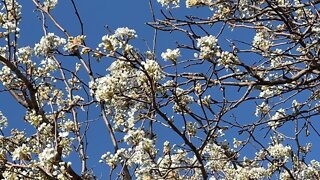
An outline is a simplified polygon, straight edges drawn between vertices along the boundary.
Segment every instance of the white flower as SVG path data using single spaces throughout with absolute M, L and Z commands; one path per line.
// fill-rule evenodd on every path
M 120 148 L 120 150 L 119 148 L 115 154 L 110 154 L 112 153 L 108 152 L 107 153 L 102 155 L 101 157 L 101 161 L 100 162 L 106 161 L 106 162 L 112 169 L 116 167 L 116 166 L 123 158 L 127 156 L 127 152 L 124 148 Z
M 271 117 L 269 123 L 268 121 L 268 126 L 269 126 L 273 129 L 275 129 L 281 125 L 281 120 L 283 117 L 284 119 L 286 115 L 285 113 L 285 109 L 281 108 L 282 109 L 277 110 L 275 114 L 276 115 L 274 115 Z
M 44 6 L 49 7 L 47 8 L 51 9 L 55 8 L 56 4 L 57 6 L 58 0 L 45 0 L 44 2 Z
M 253 47 L 259 49 L 263 51 L 265 51 L 269 50 L 269 49 L 272 44 L 272 42 L 268 40 L 269 39 L 268 34 L 268 33 L 261 31 L 262 32 L 257 32 L 254 38 L 253 43 Z
M 0 71 L 0 81 L 4 84 L 2 85 L 7 86 L 11 84 L 16 76 L 15 75 L 14 73 L 11 73 L 11 69 L 7 66 L 3 66 L 1 70 Z
M 161 57 L 165 60 L 172 60 L 170 61 L 176 62 L 177 58 L 181 56 L 180 54 L 180 50 L 178 49 L 170 50 L 172 49 L 167 49 L 165 53 L 164 51 L 161 55 Z
M 59 132 L 59 137 L 68 137 L 69 133 L 70 132 L 65 131 L 67 132 Z
M 204 96 L 204 98 L 202 100 L 202 104 L 207 107 L 211 107 L 210 106 L 212 102 L 211 97 L 211 95 L 206 95 L 208 96 Z M 199 99 L 198 102 L 199 106 L 201 104 Z
M 1 111 L 0 112 L 0 130 L 1 130 L 6 127 L 8 126 L 7 118 L 5 117 Z
M 17 53 L 16 53 L 18 57 L 18 59 L 20 62 L 30 66 L 31 64 L 32 66 L 32 62 L 30 58 L 31 58 L 33 51 L 34 50 L 30 47 L 29 46 L 25 47 L 19 48 Z
M 30 110 L 32 111 L 28 111 L 25 117 L 26 120 L 31 124 L 37 127 L 41 124 L 42 120 L 42 116 L 41 115 L 37 115 L 35 110 Z
M 114 94 L 113 85 L 114 82 L 113 81 L 112 77 L 108 76 L 104 76 L 106 77 L 103 77 L 96 79 L 96 88 L 95 95 L 98 101 L 107 101 L 112 99 Z
M 115 36 L 112 36 L 106 35 L 102 37 L 102 43 L 99 44 L 99 47 L 101 47 L 106 51 L 115 51 L 117 47 L 118 43 L 118 41 Z
M 274 116 L 271 117 L 271 120 L 278 120 L 284 118 L 286 114 L 285 113 L 285 109 L 281 108 L 278 110 L 277 111 Z
M 157 0 L 162 6 L 167 8 L 168 10 L 170 8 L 170 4 L 171 4 L 175 5 L 172 7 L 177 8 L 179 7 L 180 0 Z
M 297 112 L 299 109 L 301 105 L 297 100 L 293 100 L 292 103 L 292 107 L 294 112 Z
M 277 144 L 275 145 L 269 146 L 268 149 L 267 149 L 271 156 L 276 159 L 282 158 L 290 156 L 291 151 L 291 147 L 289 146 L 283 146 L 283 144 Z
M 230 64 L 234 63 L 237 59 L 238 58 L 231 53 L 226 51 L 223 51 L 220 55 L 219 59 L 217 60 L 218 64 L 218 65 L 222 65 L 226 67 L 227 69 L 230 65 Z
M 44 166 L 50 166 L 52 164 L 57 153 L 55 149 L 52 147 L 50 146 L 52 145 L 46 145 L 48 146 L 44 149 L 43 150 L 39 155 L 39 160 L 41 165 Z
M 262 104 L 256 106 L 255 116 L 257 116 L 258 117 L 260 113 L 264 114 L 268 113 L 270 109 L 269 105 L 264 102 L 260 103 Z
M 17 147 L 12 154 L 12 159 L 15 160 L 30 160 L 31 158 L 31 149 L 27 146 L 25 145 L 27 144 L 22 144 L 22 146 Z
M 170 151 L 170 142 L 169 141 L 165 141 L 163 145 L 163 152 L 164 154 L 168 154 Z
M 147 60 L 141 63 L 149 75 L 150 76 L 155 80 L 157 81 L 163 78 L 163 75 L 162 70 L 159 64 L 154 60 L 147 59 Z
M 54 71 L 58 69 L 58 66 L 54 59 L 52 57 L 49 57 L 45 58 L 45 59 L 41 61 L 40 65 L 41 65 L 43 66 L 39 69 L 46 71 L 46 72 L 50 71 Z
M 66 40 L 63 38 L 57 37 L 59 36 L 54 35 L 54 33 L 48 33 L 48 35 L 42 37 L 39 43 L 35 44 L 34 50 L 36 55 L 39 56 L 39 55 L 46 56 L 47 56 L 60 46 L 66 43 Z
M 281 86 L 262 86 L 261 89 L 261 93 L 260 91 L 259 97 L 265 98 L 267 98 L 265 99 L 270 98 L 281 93 L 283 87 Z
M 174 111 L 179 113 L 184 111 L 186 110 L 190 110 L 188 106 L 190 103 L 194 101 L 193 97 L 185 93 L 183 89 L 179 88 L 177 88 L 176 91 L 177 100 L 175 102 L 173 108 Z
M 212 0 L 186 0 L 186 7 L 189 8 L 197 6 L 210 5 L 211 1 Z
M 238 148 L 242 143 L 242 141 L 240 141 L 235 138 L 233 138 L 233 140 L 234 148 Z
M 132 45 L 128 44 L 128 41 L 137 37 L 136 32 L 134 29 L 130 29 L 126 27 L 122 27 L 117 29 L 116 29 L 115 33 L 111 35 L 106 35 L 102 37 L 102 43 L 99 44 L 99 47 L 104 49 L 104 51 L 109 52 L 110 50 L 110 54 L 107 55 L 113 55 L 115 51 L 119 48 L 122 48 L 124 54 L 128 54 L 133 47 Z
M 123 139 L 128 145 L 131 144 L 136 145 L 144 139 L 145 133 L 144 131 L 140 129 L 135 129 L 137 130 L 129 130 L 126 135 L 125 135 Z
M 126 39 L 124 38 L 131 39 L 135 38 L 137 37 L 136 32 L 134 29 L 130 29 L 127 27 L 120 27 L 122 28 L 117 28 L 114 35 L 117 37 L 121 38 L 122 39 Z
M 209 35 L 211 36 L 205 36 L 198 39 L 197 40 L 197 46 L 200 47 L 200 53 L 199 58 L 204 59 L 209 59 L 213 57 L 214 55 L 218 56 L 220 55 L 218 49 L 217 45 L 217 41 L 218 41 L 215 36 Z

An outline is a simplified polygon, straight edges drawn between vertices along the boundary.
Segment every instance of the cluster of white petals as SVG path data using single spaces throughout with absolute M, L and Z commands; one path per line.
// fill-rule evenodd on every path
M 165 60 L 169 60 L 175 63 L 177 60 L 177 58 L 181 56 L 180 51 L 179 49 L 173 49 L 175 50 L 167 49 L 165 53 L 164 51 L 161 55 L 161 57 Z
M 156 81 L 157 81 L 163 78 L 164 76 L 161 68 L 157 61 L 149 59 L 145 60 L 147 61 L 142 62 L 142 64 L 144 68 L 148 74 L 150 76 Z
M 58 3 L 58 0 L 45 0 L 43 4 L 44 4 L 44 6 L 50 9 L 54 9 Z
M 55 161 L 55 157 L 57 153 L 58 152 L 54 149 L 56 148 L 51 147 L 51 145 L 46 145 L 48 146 L 44 149 L 43 150 L 39 155 L 39 161 L 41 166 L 48 167 L 52 166 L 53 162 Z
M 199 6 L 209 6 L 211 4 L 211 0 L 186 0 L 186 7 L 189 8 Z
M 19 62 L 20 62 L 29 66 L 33 66 L 36 64 L 32 62 L 31 58 L 33 54 L 33 49 L 30 47 L 28 46 L 26 47 L 19 48 L 17 53 L 16 53 L 18 57 Z
M 103 77 L 96 79 L 95 83 L 90 83 L 91 89 L 96 89 L 95 94 L 98 101 L 103 101 L 110 102 L 114 98 L 117 93 L 121 92 L 125 92 L 129 87 L 133 87 L 137 85 L 137 81 L 132 77 L 138 76 L 136 74 L 137 72 L 130 64 L 129 62 L 123 61 L 119 59 L 113 62 L 107 70 L 111 73 Z
M 272 145 L 267 148 L 268 154 L 269 152 L 271 156 L 276 159 L 283 158 L 289 158 L 289 157 L 291 153 L 291 147 L 289 146 L 285 146 L 282 144 L 274 144 L 276 145 Z
M 168 9 L 169 7 L 170 9 L 170 4 L 172 4 L 174 8 L 178 8 L 179 6 L 180 0 L 157 0 L 160 4 Z
M 36 127 L 40 127 L 38 126 L 42 123 L 42 119 L 43 120 L 41 115 L 37 115 L 35 110 L 30 110 L 32 111 L 28 111 L 25 117 L 25 121 L 26 120 Z
M 59 47 L 60 46 L 66 43 L 66 40 L 63 38 L 61 38 L 53 33 L 49 33 L 45 36 L 44 36 L 41 38 L 39 43 L 35 44 L 34 51 L 35 55 L 40 56 L 40 55 L 44 56 L 48 56 L 53 53 L 53 51 Z
M 4 35 L 8 35 L 11 33 L 17 33 L 15 37 L 19 37 L 20 28 L 18 26 L 20 22 L 21 18 L 21 8 L 22 6 L 16 1 L 4 0 L 6 1 L 2 1 L 1 7 L 2 6 L 0 13 L 0 27 L 5 30 L 0 30 L 4 32 L 0 32 L 0 37 L 3 37 Z
M 198 39 L 197 40 L 197 47 L 201 48 L 200 49 L 200 51 L 199 58 L 204 59 L 210 59 L 215 56 L 220 54 L 219 50 L 218 49 L 217 43 L 218 41 L 215 36 L 209 35 L 210 36 L 205 36 Z
M 65 45 L 63 49 L 68 52 L 70 52 L 75 53 L 79 48 L 80 45 L 81 47 L 84 43 L 84 39 L 87 37 L 84 35 L 79 35 L 75 37 L 68 37 L 68 41 L 66 45 Z M 88 51 L 89 51 L 89 49 L 84 47 L 83 49 L 82 47 L 82 51 L 84 55 L 85 53 L 83 52 Z
M 260 91 L 259 97 L 265 98 L 267 98 L 265 99 L 270 98 L 277 95 L 281 93 L 283 88 L 280 86 L 262 86 L 261 89 L 261 93 Z
M 101 44 L 100 42 L 99 47 L 104 49 L 103 50 L 111 54 L 107 54 L 109 55 L 114 55 L 114 53 L 118 48 L 122 49 L 124 54 L 127 54 L 132 50 L 133 46 L 128 43 L 129 40 L 137 38 L 137 35 L 135 30 L 134 29 L 130 29 L 127 27 L 123 27 L 116 29 L 114 34 L 110 35 L 106 35 L 102 37 L 102 42 Z
M 278 126 L 282 124 L 281 121 L 282 120 L 283 122 L 283 118 L 286 116 L 285 109 L 281 108 L 282 109 L 277 110 L 275 114 L 271 117 L 269 123 L 268 121 L 268 126 L 272 127 L 274 129 L 278 127 Z
M 176 90 L 176 96 L 177 98 L 174 104 L 173 108 L 174 112 L 182 113 L 181 112 L 189 111 L 191 109 L 187 106 L 194 101 L 194 98 L 188 94 L 186 94 L 186 91 L 182 90 L 184 89 L 178 88 Z
M 110 154 L 112 153 L 108 152 L 107 153 L 102 155 L 101 158 L 100 163 L 101 161 L 101 163 L 105 161 L 113 170 L 116 167 L 119 162 L 123 162 L 126 156 L 127 158 L 128 156 L 126 150 L 127 149 L 122 148 L 120 150 L 119 148 L 115 154 Z
M 8 122 L 6 117 L 5 117 L 1 111 L 0 112 L 0 130 L 1 130 L 8 126 Z
M 261 115 L 266 114 L 270 111 L 270 109 L 269 105 L 264 102 L 260 103 L 262 104 L 256 106 L 255 116 L 257 116 L 258 118 L 259 114 L 263 114 Z
M 3 66 L 1 70 L 0 71 L 0 80 L 3 84 L 5 86 L 9 86 L 12 82 L 16 76 L 15 74 L 11 73 L 11 69 L 7 66 Z
M 263 31 L 259 31 L 261 32 L 257 32 L 253 40 L 253 47 L 260 50 L 265 51 L 269 50 L 269 49 L 272 44 L 273 43 L 269 40 L 269 36 L 268 33 L 267 33 Z
M 232 64 L 236 62 L 238 61 L 236 60 L 238 60 L 236 56 L 229 52 L 225 51 L 223 51 L 219 56 L 218 61 L 217 59 L 218 65 L 222 65 L 226 67 L 227 68 Z
M 26 144 L 22 144 L 22 145 L 16 148 L 13 152 L 12 156 L 13 160 L 30 160 L 31 158 L 31 151 L 30 146 L 29 148 Z

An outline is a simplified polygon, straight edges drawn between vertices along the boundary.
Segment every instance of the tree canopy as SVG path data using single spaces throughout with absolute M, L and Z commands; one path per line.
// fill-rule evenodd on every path
M 20 45 L 25 37 L 19 33 L 24 30 L 20 25 L 26 15 L 21 13 L 22 5 L 20 0 L 2 0 L 0 14 L 0 93 L 12 96 L 12 102 L 0 102 L 21 107 L 25 116 L 15 119 L 0 111 L 0 179 L 100 179 L 94 168 L 100 165 L 106 178 L 113 179 L 276 179 L 320 179 L 319 147 L 320 89 L 320 0 L 314 0 L 167 0 L 145 0 L 145 6 L 149 8 L 150 21 L 140 25 L 153 30 L 151 34 L 140 34 L 130 27 L 105 27 L 105 34 L 96 34 L 101 40 L 96 44 L 88 43 L 85 28 L 95 28 L 86 26 L 76 1 L 71 0 L 70 12 L 76 16 L 77 31 L 69 31 L 63 24 L 64 18 L 58 18 L 55 9 L 65 5 L 66 1 L 50 0 L 32 0 L 34 12 L 39 17 L 33 20 L 42 23 L 41 37 L 35 44 L 31 42 L 26 46 Z M 98 121 L 103 121 L 107 134 L 100 137 L 109 142 L 108 148 L 96 164 L 89 163 L 91 149 L 89 131 L 100 131 L 89 127 Z M 25 129 L 15 126 L 25 121 L 28 125 Z M 152 40 L 142 45 L 138 44 L 146 38 Z

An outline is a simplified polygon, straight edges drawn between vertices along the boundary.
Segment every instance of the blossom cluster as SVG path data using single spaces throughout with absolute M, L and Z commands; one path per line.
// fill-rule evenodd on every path
M 200 6 L 209 6 L 211 4 L 211 0 L 186 0 L 186 7 L 188 8 Z
M 172 49 L 167 49 L 165 53 L 164 51 L 161 55 L 161 57 L 165 60 L 169 60 L 173 62 L 174 63 L 176 63 L 177 59 L 177 58 L 181 56 L 180 54 L 180 50 L 178 49 L 170 50 Z
M 187 111 L 188 111 L 191 109 L 187 106 L 190 104 L 194 101 L 194 98 L 186 93 L 183 89 L 179 88 L 177 88 L 174 97 L 175 95 L 176 99 L 173 108 L 174 112 L 178 112 L 179 113 Z
M 16 76 L 16 75 L 11 73 L 11 69 L 7 66 L 3 66 L 0 72 L 0 80 L 3 84 L 5 86 L 10 86 L 8 85 L 12 84 L 12 82 Z
M 2 7 L 0 13 L 0 27 L 4 29 L 5 30 L 4 32 L 0 32 L 0 38 L 10 34 L 11 33 L 16 33 L 15 37 L 16 36 L 18 39 L 19 35 L 20 29 L 18 26 L 21 20 L 21 8 L 22 6 L 16 1 L 5 0 L 1 5 Z
M 43 4 L 45 4 L 43 5 L 49 9 L 54 9 L 57 4 L 58 4 L 58 0 L 45 0 Z
M 258 31 L 254 37 L 252 45 L 253 45 L 253 48 L 258 49 L 263 51 L 267 51 L 271 47 L 272 43 L 269 39 L 269 36 L 267 32 L 263 31 L 259 31 L 259 33 Z
M 63 38 L 58 37 L 58 36 L 53 33 L 48 33 L 47 35 L 42 37 L 39 43 L 35 44 L 34 51 L 35 55 L 40 56 L 44 56 L 46 57 L 53 53 L 58 47 L 66 43 L 66 40 Z
M 169 7 L 170 9 L 170 4 L 172 4 L 174 8 L 178 8 L 179 6 L 180 0 L 157 0 L 160 4 L 168 9 Z
M 199 58 L 204 59 L 210 59 L 220 53 L 218 49 L 217 42 L 218 41 L 215 36 L 209 35 L 210 36 L 205 36 L 198 39 L 197 40 L 197 45 L 200 49 L 200 51 Z
M 283 88 L 282 86 L 262 86 L 261 89 L 261 93 L 260 91 L 259 97 L 265 98 L 267 98 L 265 99 L 270 98 L 279 94 L 282 92 Z
M 271 128 L 275 129 L 279 126 L 281 125 L 281 121 L 283 121 L 283 117 L 284 118 L 286 117 L 285 110 L 281 108 L 282 109 L 277 110 L 275 114 L 271 117 L 269 123 L 268 121 L 268 126 L 273 127 Z
M 87 37 L 83 35 L 78 35 L 80 36 L 72 37 L 68 37 L 68 42 L 64 47 L 64 49 L 65 51 L 75 53 L 79 48 L 79 46 L 82 46 L 84 42 L 84 39 Z M 82 52 L 87 51 L 85 50 L 90 50 L 86 48 L 82 48 Z
M 157 61 L 149 59 L 146 59 L 148 60 L 142 62 L 142 65 L 143 67 L 146 71 L 148 75 L 152 77 L 155 81 L 157 81 L 163 78 L 164 76 L 162 72 L 161 66 L 159 65 Z
M 218 61 L 217 59 L 218 65 L 222 65 L 226 67 L 227 68 L 231 65 L 235 63 L 235 61 L 236 63 L 238 59 L 237 58 L 235 55 L 229 52 L 225 51 L 223 51 L 219 56 Z
M 276 144 L 272 146 L 269 146 L 267 150 L 273 158 L 277 159 L 285 157 L 289 158 L 287 157 L 289 157 L 291 152 L 291 148 L 288 146 L 283 146 L 283 144 Z
M 113 55 L 118 48 L 122 49 L 124 54 L 128 54 L 129 51 L 133 48 L 132 45 L 128 44 L 128 41 L 133 39 L 137 38 L 136 31 L 132 29 L 130 29 L 126 27 L 122 27 L 115 30 L 115 33 L 111 35 L 106 35 L 102 37 L 102 42 L 101 44 L 100 42 L 99 47 L 104 49 L 103 50 L 110 53 L 109 55 Z
M 8 126 L 8 122 L 6 117 L 5 117 L 1 111 L 0 112 L 0 130 L 1 130 Z

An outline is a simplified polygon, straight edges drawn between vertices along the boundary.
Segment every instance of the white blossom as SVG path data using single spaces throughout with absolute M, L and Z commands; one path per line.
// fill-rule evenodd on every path
M 189 110 L 189 109 L 188 105 L 192 102 L 194 101 L 193 97 L 187 94 L 185 94 L 185 91 L 183 89 L 179 88 L 177 88 L 176 91 L 177 100 L 175 102 L 173 108 L 174 111 L 179 113 L 181 112 L 185 112 L 183 111 Z
M 212 0 L 186 0 L 186 7 L 189 8 L 197 6 L 210 5 L 211 1 Z
M 253 43 L 253 47 L 259 49 L 263 51 L 265 51 L 269 50 L 269 49 L 272 44 L 272 42 L 267 39 L 269 39 L 268 37 L 268 33 L 267 33 L 263 31 L 259 31 L 261 32 L 257 32 L 254 38 Z
M 198 39 L 197 40 L 197 45 L 200 49 L 200 53 L 199 58 L 204 59 L 209 59 L 213 57 L 214 56 L 219 56 L 220 54 L 220 53 L 217 49 L 217 41 L 218 41 L 215 36 L 209 35 L 210 36 L 205 36 Z
M 170 8 L 170 4 L 172 4 L 174 8 L 178 8 L 179 6 L 180 0 L 157 0 L 160 4 L 168 9 Z
M 22 145 L 18 147 L 13 151 L 12 158 L 14 160 L 30 160 L 31 158 L 31 151 L 30 146 L 29 148 L 26 144 L 22 144 Z
M 6 127 L 8 126 L 8 122 L 6 117 L 5 117 L 1 111 L 0 112 L 0 130 L 2 130 Z
M 177 58 L 181 56 L 180 54 L 180 50 L 178 49 L 170 50 L 172 49 L 167 49 L 165 53 L 164 51 L 161 55 L 161 57 L 165 60 L 169 60 L 175 63 L 177 60 Z
M 277 159 L 282 158 L 289 157 L 291 152 L 291 147 L 289 146 L 285 146 L 282 144 L 274 144 L 276 145 L 272 145 L 267 148 L 267 150 L 273 158 Z
M 48 35 L 42 37 L 39 43 L 35 44 L 34 51 L 35 51 L 35 55 L 40 56 L 40 55 L 45 56 L 47 56 L 52 53 L 56 49 L 60 46 L 66 43 L 66 40 L 63 38 L 58 37 L 58 36 L 53 33 L 48 33 Z
M 162 72 L 162 70 L 159 64 L 154 60 L 147 59 L 146 61 L 142 62 L 142 64 L 144 68 L 147 72 L 149 76 L 150 76 L 156 81 L 157 81 L 163 78 L 164 76 Z
M 58 0 L 45 0 L 44 2 L 44 6 L 48 7 L 50 9 L 54 9 L 58 2 Z
M 8 86 L 11 85 L 14 80 L 16 76 L 15 74 L 11 73 L 11 69 L 7 66 L 3 66 L 0 72 L 0 81 L 2 82 L 4 86 Z
M 43 149 L 43 150 L 39 155 L 39 159 L 40 165 L 48 167 L 49 166 L 51 166 L 54 161 L 55 155 L 56 157 L 57 151 L 52 147 L 50 146 L 52 145 L 47 145 L 47 147 Z
M 236 62 L 237 62 L 237 57 L 232 54 L 232 53 L 225 51 L 223 51 L 220 55 L 217 61 L 218 61 L 218 65 L 222 65 L 226 67 L 227 68 L 232 64 Z

